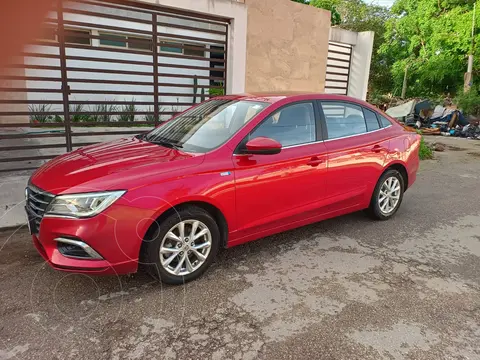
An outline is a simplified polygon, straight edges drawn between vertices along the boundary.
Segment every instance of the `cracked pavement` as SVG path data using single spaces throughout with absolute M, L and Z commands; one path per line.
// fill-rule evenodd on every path
M 394 218 L 386 222 L 375 222 L 358 213 L 318 223 L 234 248 L 222 251 L 210 270 L 200 279 L 184 286 L 167 286 L 154 282 L 145 274 L 117 277 L 94 277 L 56 272 L 48 267 L 36 252 L 25 229 L 0 232 L 0 359 L 275 359 L 480 359 L 480 160 L 480 142 L 442 138 L 448 151 L 436 154 L 437 160 L 422 162 L 417 182 L 405 195 L 402 206 Z

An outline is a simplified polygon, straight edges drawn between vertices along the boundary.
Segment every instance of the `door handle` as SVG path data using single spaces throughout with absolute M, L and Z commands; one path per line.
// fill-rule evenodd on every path
M 371 150 L 372 152 L 379 153 L 385 149 L 379 145 L 375 145 Z
M 323 160 L 315 156 L 316 157 L 312 157 L 307 163 L 307 165 L 314 167 L 315 167 L 321 164 L 322 162 L 323 164 Z

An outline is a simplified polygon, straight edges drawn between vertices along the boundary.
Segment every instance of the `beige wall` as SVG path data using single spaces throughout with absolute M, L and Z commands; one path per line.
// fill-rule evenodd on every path
M 246 92 L 267 91 L 314 91 L 323 92 L 325 83 L 325 77 L 330 25 L 330 12 L 287 0 L 244 0 L 248 8 L 246 79 Z

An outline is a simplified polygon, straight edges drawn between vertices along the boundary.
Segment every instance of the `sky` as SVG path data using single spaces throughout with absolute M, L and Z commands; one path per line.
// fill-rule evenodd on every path
M 394 2 L 394 0 L 363 0 L 368 3 L 372 3 L 384 6 L 390 7 Z

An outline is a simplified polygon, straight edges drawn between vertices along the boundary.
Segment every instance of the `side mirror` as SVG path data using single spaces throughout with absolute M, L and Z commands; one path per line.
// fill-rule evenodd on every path
M 282 146 L 279 142 L 273 139 L 266 137 L 257 137 L 250 140 L 246 143 L 243 153 L 247 154 L 270 155 L 277 154 L 281 152 Z

